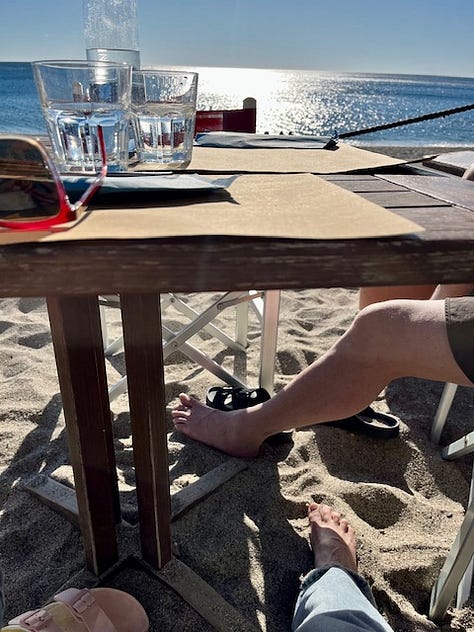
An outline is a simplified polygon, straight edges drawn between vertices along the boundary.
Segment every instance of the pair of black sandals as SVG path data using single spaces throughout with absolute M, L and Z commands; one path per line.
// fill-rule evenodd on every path
M 352 433 L 365 435 L 377 439 L 388 439 L 398 437 L 400 428 L 400 421 L 393 415 L 377 411 L 369 406 L 362 411 L 345 419 L 325 423 L 324 425 L 343 429 Z M 227 386 L 223 387 L 217 386 L 209 389 L 206 395 L 206 403 L 209 407 L 223 411 L 230 411 L 248 408 L 269 400 L 271 395 L 262 387 L 252 389 L 240 387 L 233 387 Z M 291 431 L 279 433 L 275 436 L 282 439 L 286 439 L 291 435 Z

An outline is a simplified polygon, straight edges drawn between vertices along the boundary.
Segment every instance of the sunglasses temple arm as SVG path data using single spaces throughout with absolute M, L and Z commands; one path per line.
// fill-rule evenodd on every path
M 97 132 L 102 160 L 102 167 L 96 179 L 86 190 L 78 201 L 73 205 L 73 209 L 76 211 L 83 207 L 87 206 L 90 200 L 100 187 L 107 173 L 106 152 L 102 129 L 99 125 Z

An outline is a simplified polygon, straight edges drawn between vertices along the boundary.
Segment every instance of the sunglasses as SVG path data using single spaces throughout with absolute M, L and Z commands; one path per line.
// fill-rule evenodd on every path
M 85 210 L 90 200 L 100 187 L 107 173 L 106 154 L 102 128 L 97 127 L 97 152 L 100 156 L 101 164 L 100 172 L 77 202 L 71 204 L 57 169 L 42 144 L 37 140 L 26 136 L 0 135 L 0 227 L 16 230 L 41 230 L 78 219 Z

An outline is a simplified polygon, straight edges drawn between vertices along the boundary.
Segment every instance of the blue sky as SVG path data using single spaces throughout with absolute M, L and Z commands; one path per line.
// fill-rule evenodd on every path
M 139 36 L 142 65 L 218 66 L 328 70 L 356 72 L 374 72 L 474 76 L 474 0 L 468 0 L 334 0 L 138 0 Z M 27 61 L 44 58 L 85 58 L 84 45 L 82 0 L 2 0 L 0 7 L 0 61 Z

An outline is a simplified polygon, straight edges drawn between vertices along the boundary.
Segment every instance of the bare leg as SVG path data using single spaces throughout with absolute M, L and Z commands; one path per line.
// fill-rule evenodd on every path
M 252 457 L 256 455 L 262 442 L 271 435 L 286 429 L 301 427 L 348 417 L 360 411 L 373 401 L 384 387 L 395 378 L 411 376 L 472 386 L 453 358 L 447 339 L 443 300 L 430 301 L 398 300 L 373 304 L 361 311 L 349 329 L 329 351 L 299 374 L 268 402 L 247 409 L 230 412 L 213 410 L 184 394 L 180 396 L 180 403 L 172 413 L 176 430 L 234 456 Z
M 465 296 L 471 293 L 474 289 L 474 284 L 450 284 L 448 285 L 438 285 L 433 294 L 431 298 L 434 300 L 437 299 L 443 299 L 449 297 L 458 297 Z
M 325 566 L 339 565 L 357 573 L 356 548 L 355 535 L 353 529 L 349 526 L 348 522 L 330 507 L 322 504 L 310 503 L 308 510 L 308 516 L 310 524 L 310 535 L 314 558 L 315 569 Z
M 367 287 L 360 288 L 359 293 L 359 308 L 361 309 L 376 302 L 398 299 L 416 299 L 420 300 L 435 299 L 440 299 L 448 297 L 464 296 L 470 293 L 474 287 L 472 284 L 451 284 L 445 285 L 391 286 Z
M 359 310 L 374 303 L 388 300 L 401 299 L 427 299 L 431 298 L 436 287 L 435 285 L 420 285 L 416 286 L 385 286 L 363 287 L 359 289 Z

